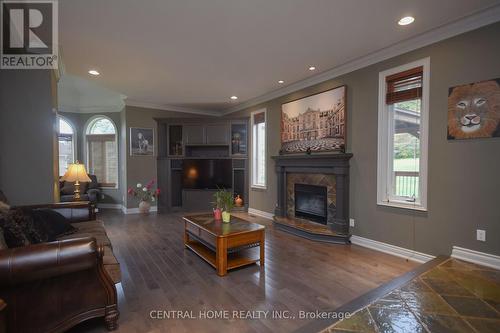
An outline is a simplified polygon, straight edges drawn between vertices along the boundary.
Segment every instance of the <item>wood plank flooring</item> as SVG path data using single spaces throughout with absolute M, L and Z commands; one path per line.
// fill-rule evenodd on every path
M 120 311 L 119 332 L 289 332 L 306 324 L 308 320 L 298 320 L 299 311 L 330 311 L 380 285 L 416 267 L 416 263 L 353 245 L 338 245 L 315 242 L 274 229 L 271 221 L 243 213 L 237 215 L 252 222 L 266 225 L 266 265 L 262 270 L 258 264 L 230 271 L 226 277 L 218 277 L 214 269 L 183 246 L 183 225 L 181 214 L 151 215 L 124 215 L 109 209 L 98 216 L 104 221 L 116 255 L 121 265 L 122 283 L 117 285 Z M 206 315 L 220 310 L 237 311 L 288 311 L 295 319 L 255 319 L 249 320 L 233 319 L 198 319 L 201 310 Z M 150 319 L 150 311 L 191 311 L 197 319 Z M 76 327 L 70 332 L 106 332 L 101 320 L 92 320 Z

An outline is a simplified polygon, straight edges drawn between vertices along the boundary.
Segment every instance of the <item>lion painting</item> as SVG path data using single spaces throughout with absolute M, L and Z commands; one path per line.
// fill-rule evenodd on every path
M 500 79 L 479 82 L 450 88 L 448 100 L 448 139 L 460 139 L 481 138 L 500 137 Z

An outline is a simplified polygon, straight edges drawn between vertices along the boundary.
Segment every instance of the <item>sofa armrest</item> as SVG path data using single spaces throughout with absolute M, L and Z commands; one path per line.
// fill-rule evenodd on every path
M 6 309 L 7 305 L 1 298 L 0 300 L 0 333 L 6 333 L 7 331 L 6 313 Z
M 15 206 L 12 208 L 29 209 L 33 209 L 46 208 L 51 209 L 58 212 L 67 218 L 71 222 L 80 222 L 92 220 L 96 220 L 96 212 L 95 205 L 88 201 L 77 201 L 73 202 L 68 202 L 45 204 L 35 205 L 19 206 Z
M 0 288 L 18 285 L 23 283 L 55 277 L 70 273 L 87 270 L 97 266 L 102 263 L 103 249 L 98 247 L 95 238 L 91 237 L 85 237 L 32 245 L 23 247 L 8 249 L 0 251 Z

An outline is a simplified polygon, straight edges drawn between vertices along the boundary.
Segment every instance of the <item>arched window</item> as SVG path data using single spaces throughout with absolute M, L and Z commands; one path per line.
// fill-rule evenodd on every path
M 104 116 L 98 116 L 89 120 L 85 133 L 87 154 L 87 169 L 89 173 L 95 175 L 101 187 L 116 187 L 118 183 L 118 154 L 117 139 L 116 135 L 117 131 L 115 126 L 111 119 Z
M 60 116 L 57 116 L 57 131 L 59 151 L 59 175 L 62 176 L 66 173 L 69 164 L 74 163 L 75 159 L 76 152 L 75 137 L 75 131 L 73 127 L 67 120 Z

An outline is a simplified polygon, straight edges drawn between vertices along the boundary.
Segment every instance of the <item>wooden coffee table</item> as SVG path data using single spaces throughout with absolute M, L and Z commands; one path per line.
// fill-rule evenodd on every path
M 231 216 L 231 220 L 228 224 L 221 221 L 214 220 L 213 214 L 201 214 L 199 215 L 192 215 L 183 217 L 185 225 L 184 240 L 185 246 L 191 250 L 215 268 L 219 276 L 225 276 L 228 270 L 255 263 L 259 261 L 261 267 L 264 266 L 265 232 L 264 226 L 246 221 L 237 217 Z M 256 250 L 258 246 L 260 251 Z

